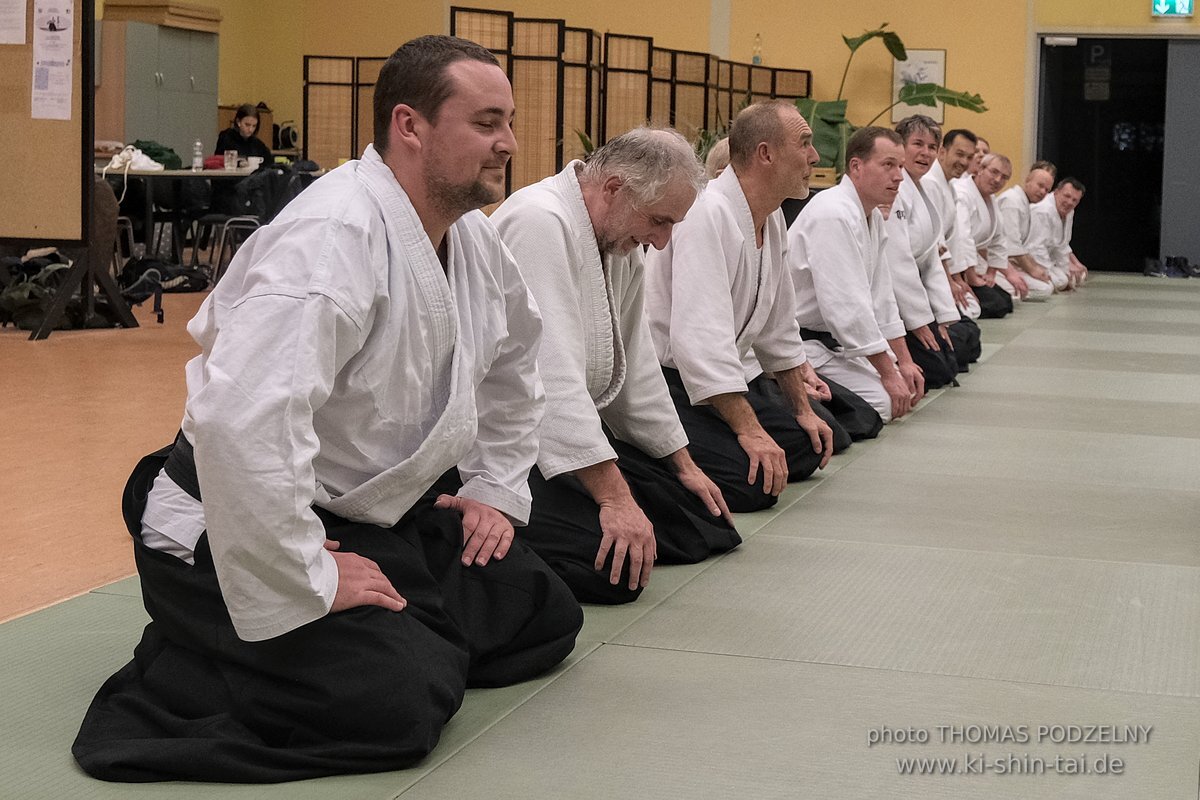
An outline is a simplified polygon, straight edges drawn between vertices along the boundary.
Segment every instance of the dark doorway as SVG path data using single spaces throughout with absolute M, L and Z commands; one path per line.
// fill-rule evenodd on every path
M 1074 176 L 1085 184 L 1087 192 L 1076 214 L 1072 245 L 1081 261 L 1091 269 L 1141 272 L 1146 258 L 1159 256 L 1168 43 L 1165 39 L 1078 39 L 1074 46 L 1051 46 L 1042 40 L 1038 156 L 1053 161 L 1059 168 L 1059 177 Z

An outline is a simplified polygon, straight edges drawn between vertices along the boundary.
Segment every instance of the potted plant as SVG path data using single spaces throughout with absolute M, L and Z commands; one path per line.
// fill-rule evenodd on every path
M 843 35 L 843 40 L 850 51 L 839 87 L 837 98 L 830 101 L 819 101 L 808 98 L 797 99 L 796 105 L 813 130 L 814 146 L 821 158 L 818 167 L 834 168 L 838 177 L 845 172 L 845 150 L 848 139 L 857 128 L 847 118 L 847 100 L 842 97 L 850 65 L 855 54 L 862 45 L 873 39 L 880 39 L 893 57 L 901 61 L 908 60 L 904 44 L 896 33 L 887 29 L 887 22 L 854 38 Z M 868 124 L 872 124 L 899 103 L 935 107 L 938 102 L 980 113 L 987 110 L 981 95 L 951 90 L 936 83 L 912 83 L 901 88 L 897 100 L 875 115 Z

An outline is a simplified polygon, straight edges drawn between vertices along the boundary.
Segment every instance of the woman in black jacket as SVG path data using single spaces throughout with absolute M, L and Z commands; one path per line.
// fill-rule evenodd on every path
M 238 106 L 232 126 L 219 133 L 215 150 L 215 155 L 222 155 L 229 150 L 237 151 L 239 160 L 257 156 L 263 159 L 261 169 L 271 163 L 271 153 L 265 144 L 255 136 L 259 123 L 257 108 L 249 103 Z M 230 215 L 239 215 L 247 213 L 246 209 L 239 206 L 235 182 L 213 181 L 211 200 L 211 207 L 213 211 Z
M 272 160 L 269 148 L 255 135 L 259 125 L 259 117 L 256 107 L 250 104 L 242 104 L 236 111 L 234 121 L 231 127 L 221 132 L 218 137 L 215 150 L 215 155 L 220 155 L 229 150 L 236 150 L 240 159 L 252 157 L 261 157 L 266 165 Z

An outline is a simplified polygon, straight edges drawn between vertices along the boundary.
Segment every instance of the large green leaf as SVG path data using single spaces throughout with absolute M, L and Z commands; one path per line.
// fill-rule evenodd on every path
M 813 144 L 821 159 L 818 166 L 838 168 L 839 173 L 844 171 L 844 158 L 845 146 L 852 131 L 852 127 L 846 117 L 847 100 L 817 101 L 807 98 L 802 98 L 795 101 L 795 105 L 807 121 L 813 132 Z
M 952 106 L 966 109 L 978 113 L 988 111 L 983 99 L 979 94 L 973 94 L 948 89 L 936 83 L 915 83 L 903 86 L 897 96 L 899 102 L 910 105 L 935 106 L 939 102 Z
M 885 32 L 882 37 L 885 47 L 894 58 L 899 61 L 907 61 L 907 53 L 904 44 L 897 34 L 890 32 Z
M 859 36 L 850 38 L 844 35 L 842 37 L 845 43 L 852 53 L 856 51 L 861 45 L 873 38 L 882 37 L 889 32 L 884 31 L 889 23 L 885 22 L 877 29 L 865 32 Z

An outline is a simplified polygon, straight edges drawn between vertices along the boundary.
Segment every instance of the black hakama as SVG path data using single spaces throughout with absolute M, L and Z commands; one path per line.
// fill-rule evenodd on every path
M 148 490 L 165 460 L 166 450 L 142 459 L 126 487 L 124 515 L 133 538 L 144 601 L 151 618 L 132 661 L 105 682 L 87 712 L 72 751 L 83 770 L 97 778 L 116 781 L 186 780 L 259 783 L 295 780 L 335 774 L 401 769 L 419 761 L 436 746 L 443 726 L 458 709 L 466 687 L 507 685 L 543 674 L 571 653 L 583 612 L 560 579 L 526 547 L 516 540 L 505 558 L 482 567 L 461 565 L 462 527 L 458 512 L 432 508 L 439 491 L 456 492 L 456 476 L 449 472 L 392 528 L 352 522 L 318 509 L 329 538 L 341 542 L 341 549 L 373 559 L 408 603 L 400 613 L 369 605 L 327 615 L 270 640 L 250 642 L 239 639 L 228 616 L 204 533 L 195 550 L 195 566 L 141 544 L 141 519 Z

